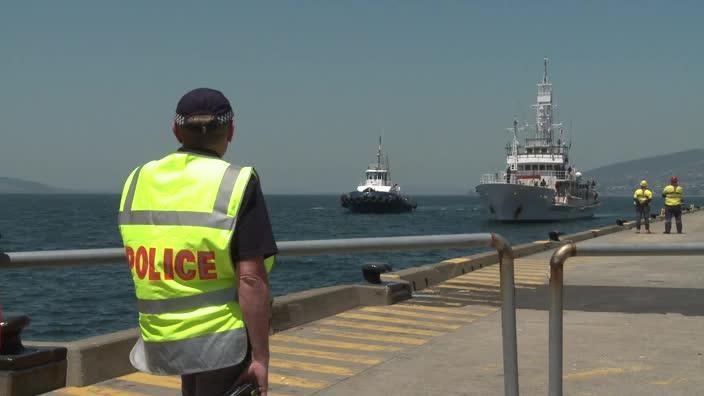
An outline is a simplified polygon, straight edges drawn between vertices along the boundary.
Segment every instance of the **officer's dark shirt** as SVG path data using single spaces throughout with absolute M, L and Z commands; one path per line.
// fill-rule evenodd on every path
M 275 241 L 266 205 L 258 178 L 251 178 L 247 186 L 238 215 L 238 219 L 230 249 L 232 259 L 235 263 L 241 260 L 261 256 L 265 258 L 275 255 L 278 251 Z M 182 148 L 178 151 L 198 155 L 219 157 L 214 151 L 200 149 Z

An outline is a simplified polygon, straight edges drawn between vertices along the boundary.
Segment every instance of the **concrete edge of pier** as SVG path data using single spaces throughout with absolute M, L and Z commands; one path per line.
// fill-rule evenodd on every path
M 272 308 L 272 332 L 278 332 L 340 313 L 361 306 L 390 305 L 409 298 L 413 290 L 419 290 L 498 262 L 497 252 L 483 252 L 469 256 L 445 260 L 441 262 L 407 269 L 382 275 L 383 285 L 362 284 L 342 285 L 308 290 L 274 298 Z M 87 386 L 119 376 L 135 372 L 128 359 L 129 353 L 138 336 L 138 328 L 125 330 L 68 342 L 24 341 L 25 345 L 31 347 L 67 347 L 67 360 L 65 386 Z M 633 228 L 635 222 L 625 222 L 622 226 L 614 225 L 561 236 L 559 241 L 537 241 L 513 246 L 514 257 L 523 257 L 553 249 L 560 246 L 568 241 L 577 242 Z M 663 217 L 659 216 L 652 221 L 661 221 Z

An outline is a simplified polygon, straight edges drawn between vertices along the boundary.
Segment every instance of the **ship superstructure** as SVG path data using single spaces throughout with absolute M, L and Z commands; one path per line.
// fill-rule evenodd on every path
M 570 144 L 565 141 L 563 125 L 556 120 L 553 87 L 548 77 L 548 59 L 544 59 L 544 76 L 538 84 L 537 100 L 535 106 L 535 124 L 519 128 L 518 122 L 514 120 L 512 130 L 512 140 L 506 147 L 506 171 L 483 175 L 476 189 L 491 218 L 500 221 L 547 221 L 591 217 L 599 203 L 598 194 L 594 189 L 596 183 L 592 180 L 588 180 L 569 163 Z M 519 132 L 533 128 L 535 132 L 534 137 L 527 137 L 524 144 L 519 144 Z

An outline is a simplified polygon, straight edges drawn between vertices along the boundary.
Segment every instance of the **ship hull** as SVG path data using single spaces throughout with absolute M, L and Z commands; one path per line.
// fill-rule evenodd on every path
M 407 197 L 394 193 L 373 191 L 369 192 L 362 192 L 354 191 L 341 196 L 341 205 L 346 208 L 355 213 L 396 213 L 409 212 L 415 210 L 416 204 L 413 200 Z
M 511 184 L 494 183 L 496 184 L 481 184 L 475 188 L 480 197 L 481 202 L 489 218 L 496 221 L 513 222 L 560 221 L 593 217 L 595 211 L 599 205 L 598 201 L 583 201 L 565 205 L 558 205 L 554 203 L 555 191 L 549 188 Z

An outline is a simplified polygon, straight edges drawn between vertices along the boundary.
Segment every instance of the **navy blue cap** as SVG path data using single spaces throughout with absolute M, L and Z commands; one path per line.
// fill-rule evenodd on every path
M 233 120 L 234 114 L 231 105 L 227 98 L 219 91 L 207 88 L 197 88 L 185 94 L 177 104 L 175 120 L 177 125 L 194 124 L 208 124 L 215 122 L 219 124 L 223 124 Z

